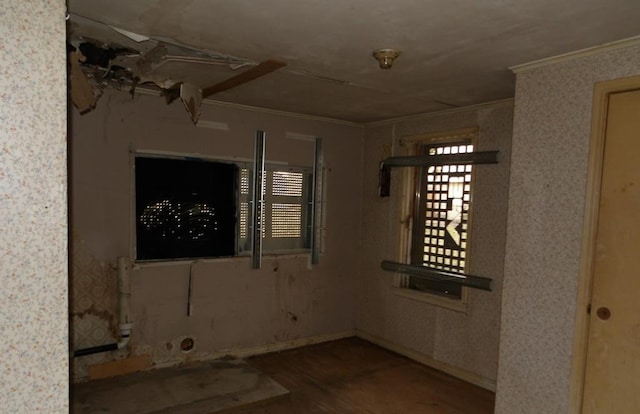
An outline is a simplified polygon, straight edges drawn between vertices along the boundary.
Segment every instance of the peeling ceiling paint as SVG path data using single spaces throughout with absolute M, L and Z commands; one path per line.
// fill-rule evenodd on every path
M 202 0 L 139 0 L 134 2 L 118 0 L 69 0 L 69 10 L 73 16 L 70 33 L 107 44 L 111 43 L 139 51 L 141 55 L 129 58 L 119 57 L 119 65 L 141 73 L 137 67 L 140 57 L 161 44 L 173 50 L 179 58 L 157 60 L 153 71 L 142 72 L 141 81 L 150 80 L 165 87 L 185 81 L 201 90 L 268 59 L 285 62 L 288 66 L 213 96 L 215 100 L 358 122 L 367 122 L 480 103 L 512 97 L 514 92 L 514 77 L 507 67 L 639 35 L 640 0 L 527 1 L 513 0 L 349 0 L 306 0 L 292 1 L 278 0 L 213 2 Z M 394 48 L 402 52 L 391 70 L 381 70 L 371 52 L 381 48 Z M 211 63 L 222 57 L 223 62 Z

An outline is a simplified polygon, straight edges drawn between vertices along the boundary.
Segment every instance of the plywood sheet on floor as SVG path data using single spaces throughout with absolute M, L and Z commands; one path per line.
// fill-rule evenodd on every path
M 194 365 L 156 370 L 78 384 L 72 386 L 72 414 L 170 414 L 214 413 L 233 408 L 253 404 L 262 401 L 275 399 L 288 395 L 288 390 L 259 371 L 240 360 L 219 360 Z

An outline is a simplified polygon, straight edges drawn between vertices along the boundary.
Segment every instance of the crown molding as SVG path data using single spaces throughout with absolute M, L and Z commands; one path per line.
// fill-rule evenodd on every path
M 606 52 L 637 46 L 640 46 L 640 35 L 600 45 L 579 50 L 530 62 L 509 67 L 510 70 L 517 74 L 531 70 L 543 67 L 599 54 Z
M 362 124 L 366 127 L 374 127 L 396 123 L 400 122 L 417 120 L 464 112 L 473 111 L 487 107 L 495 106 L 507 103 L 512 103 L 515 98 L 506 98 L 506 99 L 491 101 L 477 104 L 430 112 L 427 112 L 411 115 L 393 118 L 377 121 L 370 122 Z
M 204 105 L 254 112 L 299 119 L 322 122 L 331 124 L 362 128 L 364 124 L 354 122 L 331 118 L 283 111 L 246 105 L 226 102 L 209 99 L 205 99 L 201 102 Z M 155 96 L 162 96 L 159 90 L 138 86 L 135 91 L 136 94 Z

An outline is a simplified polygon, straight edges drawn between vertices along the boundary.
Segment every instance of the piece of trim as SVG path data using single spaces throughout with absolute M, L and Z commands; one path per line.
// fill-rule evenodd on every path
M 463 293 L 461 299 L 449 298 L 426 292 L 416 290 L 405 287 L 397 287 L 395 286 L 390 289 L 393 294 L 403 298 L 420 302 L 426 305 L 435 306 L 445 309 L 466 314 L 468 313 L 468 300 L 467 289 L 463 288 Z
M 582 244 L 578 279 L 572 360 L 571 380 L 569 394 L 569 402 L 570 412 L 581 412 L 589 330 L 589 316 L 586 309 L 591 301 L 593 272 L 593 257 L 595 253 L 595 248 L 600 198 L 600 190 L 602 175 L 604 146 L 605 142 L 609 94 L 626 91 L 640 88 L 640 76 L 620 79 L 597 83 L 594 88 L 593 99 L 593 105 L 585 203 Z
M 196 127 L 202 128 L 206 128 L 211 129 L 223 131 L 229 131 L 230 129 L 228 123 L 215 121 L 200 120 L 196 123 Z
M 364 124 L 355 122 L 319 116 L 314 115 L 302 114 L 285 111 L 240 104 L 226 102 L 209 99 L 203 99 L 202 105 L 207 105 L 224 108 L 261 113 L 292 118 L 323 122 L 338 125 L 363 128 Z M 162 96 L 160 91 L 142 86 L 138 86 L 135 90 L 135 94 L 154 96 Z
M 455 108 L 404 116 L 369 122 L 359 122 L 349 121 L 326 117 L 304 114 L 240 104 L 213 100 L 211 99 L 203 99 L 202 105 L 207 105 L 230 109 L 254 112 L 286 117 L 321 122 L 338 125 L 362 128 L 373 127 L 407 121 L 417 120 L 457 113 L 479 110 L 485 107 L 497 106 L 506 103 L 512 103 L 514 98 L 503 99 L 476 104 Z M 152 96 L 162 96 L 160 91 L 143 86 L 138 86 L 135 91 L 136 94 Z
M 464 381 L 480 387 L 487 390 L 494 392 L 496 391 L 496 381 L 437 360 L 424 354 L 390 342 L 377 336 L 371 335 L 360 330 L 356 330 L 356 336 L 384 348 L 409 358 L 420 363 L 450 375 Z
M 265 207 L 265 190 L 264 185 L 266 180 L 265 175 L 265 147 L 266 135 L 264 131 L 258 130 L 255 136 L 254 160 L 251 197 L 251 216 L 248 222 L 252 223 L 251 228 L 251 246 L 252 258 L 251 265 L 252 269 L 260 269 L 262 261 L 262 234 L 264 223 L 262 219 Z
M 225 156 L 212 154 L 192 153 L 169 151 L 146 149 L 139 149 L 131 148 L 131 153 L 135 156 L 144 156 L 164 158 L 174 158 L 178 159 L 195 158 L 206 161 L 219 162 L 244 163 L 253 164 L 255 158 L 250 158 L 234 156 Z M 289 163 L 284 161 L 280 161 L 265 159 L 265 165 L 289 166 Z
M 183 259 L 169 260 L 147 261 L 138 261 L 132 264 L 132 270 L 139 270 L 150 267 L 173 266 L 185 266 L 197 262 L 205 264 L 232 262 L 240 263 L 251 259 L 250 253 L 246 253 L 241 255 L 215 258 L 203 258 Z M 299 251 L 283 253 L 281 254 L 270 252 L 263 252 L 263 262 L 267 260 L 290 260 L 302 258 L 306 259 L 310 257 L 310 251 L 308 249 Z
M 382 269 L 397 273 L 401 273 L 415 277 L 434 281 L 445 282 L 469 287 L 482 290 L 491 291 L 491 285 L 492 279 L 484 277 L 467 274 L 462 275 L 448 271 L 442 270 L 421 265 L 413 265 L 395 262 L 387 260 L 383 260 L 381 264 Z
M 303 141 L 311 142 L 315 142 L 318 136 L 314 135 L 295 132 L 287 131 L 285 134 L 285 138 L 288 139 Z
M 270 59 L 259 63 L 257 66 L 250 67 L 251 68 L 211 86 L 205 88 L 201 90 L 201 95 L 202 99 L 206 98 L 209 96 L 228 90 L 266 75 L 287 65 L 286 63 L 279 61 Z
M 230 355 L 239 358 L 245 358 L 250 356 L 293 349 L 305 346 L 338 340 L 355 336 L 355 331 L 351 330 L 340 332 L 304 338 L 253 347 L 238 349 L 240 350 L 229 350 L 225 352 L 225 355 Z
M 518 65 L 512 66 L 508 68 L 516 74 L 543 67 L 599 54 L 606 52 L 637 46 L 640 46 L 640 35 L 587 48 L 558 55 Z
M 506 103 L 512 103 L 515 98 L 507 98 L 498 100 L 455 108 L 448 109 L 437 111 L 404 116 L 359 124 L 356 125 L 367 127 L 374 127 L 408 121 L 412 121 L 447 115 L 464 112 L 475 111 L 487 107 L 497 106 Z
M 475 140 L 479 131 L 479 127 L 472 127 L 470 128 L 464 128 L 452 130 L 437 131 L 433 132 L 416 134 L 402 137 L 399 140 L 399 144 L 402 146 L 414 144 L 435 143 L 445 143 L 461 141 L 467 139 L 471 140 L 475 146 Z
M 313 176 L 312 194 L 311 221 L 311 265 L 319 264 L 321 234 L 320 236 L 320 227 L 322 211 L 322 207 L 321 200 L 324 194 L 322 194 L 323 174 L 323 141 L 321 137 L 315 137 L 314 153 Z

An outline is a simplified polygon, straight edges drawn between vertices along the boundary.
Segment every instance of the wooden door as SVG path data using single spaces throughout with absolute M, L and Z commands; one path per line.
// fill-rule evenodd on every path
M 585 378 L 583 394 L 583 414 L 640 414 L 640 90 L 612 93 L 609 98 L 604 149 L 603 169 L 593 270 L 593 280 Z

